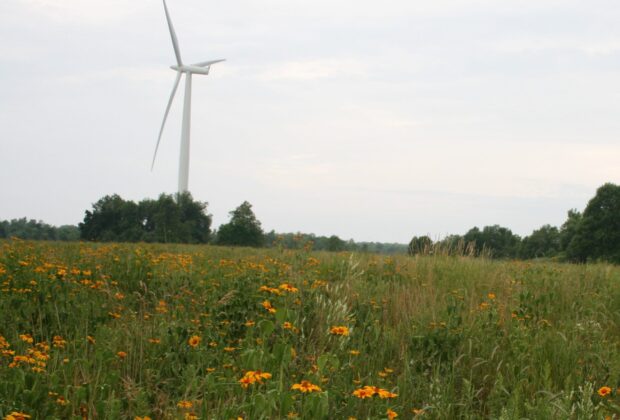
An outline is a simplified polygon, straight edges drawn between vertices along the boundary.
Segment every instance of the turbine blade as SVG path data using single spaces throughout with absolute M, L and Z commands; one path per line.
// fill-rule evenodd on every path
M 204 67 L 221 62 L 226 61 L 226 59 L 217 59 L 219 60 L 214 60 L 201 62 L 193 64 L 190 66 Z
M 175 95 L 183 72 L 178 72 L 172 91 L 171 95 L 166 108 L 162 124 L 160 130 L 155 150 L 152 162 L 151 171 L 153 170 L 154 165 L 158 149 L 162 135 L 163 131 L 167 118 L 170 109 Z
M 169 28 L 170 33 L 177 62 L 178 66 L 182 66 L 182 63 L 180 51 L 176 34 L 171 20 L 165 0 L 163 0 L 164 7 L 167 21 Z

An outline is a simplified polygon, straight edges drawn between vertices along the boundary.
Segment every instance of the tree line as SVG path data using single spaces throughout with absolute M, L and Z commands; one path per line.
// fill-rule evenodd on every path
M 218 230 L 211 230 L 212 215 L 207 212 L 208 203 L 194 200 L 190 193 L 173 195 L 161 194 L 157 200 L 145 199 L 137 203 L 124 199 L 117 195 L 109 195 L 102 198 L 94 204 L 92 210 L 87 210 L 83 221 L 79 225 L 80 239 L 88 241 L 109 242 L 147 242 L 203 244 L 209 243 L 221 245 L 261 247 L 264 243 L 264 235 L 260 222 L 253 213 L 251 204 L 246 201 L 230 213 L 230 221 L 220 226 Z
M 410 255 L 438 252 L 489 256 L 493 258 L 517 258 L 522 259 L 549 258 L 580 263 L 599 260 L 620 263 L 620 186 L 608 183 L 597 189 L 596 195 L 589 201 L 583 213 L 573 209 L 568 211 L 566 221 L 559 227 L 545 225 L 535 230 L 528 236 L 521 238 L 509 229 L 498 225 L 486 226 L 481 229 L 474 227 L 463 235 L 451 235 L 434 243 L 428 236 L 413 237 L 409 244 L 408 251 Z
M 16 237 L 24 239 L 39 240 L 72 241 L 76 241 L 80 239 L 80 232 L 77 226 L 71 225 L 65 225 L 57 227 L 33 219 L 22 218 L 16 219 L 0 221 L 0 238 L 5 238 Z
M 596 195 L 589 201 L 583 212 L 569 209 L 566 221 L 559 227 L 544 225 L 528 236 L 521 238 L 509 229 L 498 225 L 472 228 L 463 235 L 450 235 L 436 242 L 427 236 L 414 236 L 409 244 L 346 241 L 336 236 L 317 236 L 312 234 L 264 232 L 249 202 L 245 201 L 229 213 L 230 220 L 215 230 L 211 229 L 212 217 L 207 211 L 207 203 L 194 200 L 189 193 L 178 195 L 161 194 L 158 199 L 145 199 L 137 203 L 123 198 L 116 194 L 103 197 L 85 212 L 84 220 L 77 226 L 51 226 L 40 221 L 21 219 L 0 222 L 0 238 L 16 237 L 39 240 L 78 240 L 108 242 L 144 242 L 210 244 L 235 246 L 272 247 L 334 251 L 351 251 L 390 254 L 427 254 L 439 252 L 516 259 L 551 258 L 564 261 L 581 262 L 601 260 L 620 263 L 620 186 L 608 183 L 597 189 Z

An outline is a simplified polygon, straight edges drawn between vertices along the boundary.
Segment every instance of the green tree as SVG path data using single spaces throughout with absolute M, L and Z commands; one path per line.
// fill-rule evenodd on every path
M 421 254 L 424 255 L 429 254 L 433 245 L 433 242 L 430 237 L 426 236 L 422 236 L 418 237 L 414 236 L 411 240 L 408 246 L 408 254 L 411 255 Z
M 557 255 L 560 251 L 560 233 L 558 228 L 547 224 L 536 230 L 534 230 L 532 234 L 524 238 L 523 238 L 519 252 L 519 257 L 527 259 L 545 257 L 552 257 Z
M 229 223 L 221 225 L 218 230 L 216 243 L 222 245 L 244 246 L 259 247 L 263 245 L 264 241 L 264 236 L 260 221 L 257 219 L 252 210 L 252 206 L 249 202 L 245 201 L 238 207 L 229 213 L 231 217 Z
M 177 196 L 176 201 L 173 195 L 161 194 L 157 200 L 145 199 L 137 204 L 132 201 L 126 201 L 117 195 L 105 196 L 93 205 L 93 211 L 86 211 L 84 221 L 79 226 L 81 238 L 86 240 L 105 241 L 134 242 L 138 241 L 170 243 L 207 243 L 210 237 L 211 216 L 206 213 L 207 203 L 194 201 L 190 193 L 185 193 Z
M 16 237 L 27 240 L 48 240 L 75 241 L 79 240 L 80 236 L 78 227 L 73 225 L 65 225 L 58 227 L 52 226 L 43 222 L 32 219 L 22 218 L 9 221 L 0 221 L 0 238 Z
M 566 254 L 571 246 L 571 242 L 572 242 L 579 229 L 579 225 L 581 224 L 582 214 L 575 209 L 570 209 L 567 214 L 567 219 L 561 227 L 560 230 L 560 247 L 562 251 Z
M 574 233 L 566 249 L 566 254 L 569 259 L 576 261 L 583 262 L 589 259 L 596 260 L 604 260 L 620 264 L 620 186 L 611 183 L 607 183 L 597 189 L 596 195 L 590 200 L 579 222 L 573 227 Z
M 493 258 L 511 258 L 516 257 L 520 243 L 520 239 L 517 235 L 513 234 L 511 230 L 496 224 L 491 226 L 485 226 L 482 231 L 476 227 L 473 228 L 464 235 L 464 240 L 466 244 L 475 243 L 476 252 L 479 254 L 484 250 L 489 250 Z
M 139 241 L 142 236 L 142 225 L 138 205 L 131 201 L 125 201 L 117 194 L 105 196 L 93 204 L 93 210 L 85 212 L 84 221 L 79 226 L 81 238 L 90 241 L 115 241 L 128 242 Z
M 78 227 L 74 225 L 62 225 L 56 229 L 56 239 L 60 241 L 78 241 L 80 238 L 80 232 Z
M 206 243 L 210 240 L 212 217 L 206 211 L 208 203 L 204 202 L 194 201 L 189 192 L 178 196 L 178 204 L 181 221 L 181 230 L 184 235 L 184 242 L 195 243 Z
M 338 252 L 346 250 L 346 246 L 347 246 L 346 242 L 341 239 L 337 236 L 336 235 L 332 235 L 327 239 L 326 250 L 332 252 Z
M 28 220 L 26 217 L 18 219 L 13 219 L 9 222 L 5 222 L 5 237 L 16 237 L 28 240 L 56 240 L 56 228 L 43 222 L 32 219 Z

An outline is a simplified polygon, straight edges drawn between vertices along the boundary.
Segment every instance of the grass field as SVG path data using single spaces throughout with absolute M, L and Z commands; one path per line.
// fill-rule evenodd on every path
M 39 419 L 97 418 L 102 419 L 248 419 L 275 418 L 340 419 L 396 418 L 451 419 L 459 418 L 550 419 L 620 418 L 620 268 L 606 265 L 567 265 L 539 262 L 501 262 L 463 257 L 431 256 L 385 258 L 377 255 L 315 253 L 308 251 L 237 249 L 202 246 L 102 245 L 12 241 L 0 243 L 0 418 L 19 418 L 20 412 Z

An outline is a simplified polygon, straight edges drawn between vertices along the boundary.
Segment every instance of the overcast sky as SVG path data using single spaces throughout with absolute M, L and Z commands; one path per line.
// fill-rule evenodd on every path
M 208 202 L 216 226 L 228 220 L 228 212 L 247 199 L 266 230 L 299 231 L 362 240 L 408 242 L 412 235 L 428 234 L 434 238 L 497 223 L 523 236 L 544 224 L 562 225 L 570 208 L 583 209 L 600 184 L 620 181 L 620 8 L 618 0 L 441 0 L 425 1 L 399 0 L 167 0 L 185 63 L 222 58 L 229 60 L 213 67 L 209 76 L 194 76 L 189 186 L 194 198 Z M 54 225 L 77 224 L 95 201 L 112 192 L 136 201 L 176 192 L 183 89 L 177 93 L 153 173 L 150 165 L 165 106 L 176 74 L 168 68 L 175 60 L 161 0 L 0 0 L 0 220 L 28 216 Z

